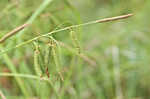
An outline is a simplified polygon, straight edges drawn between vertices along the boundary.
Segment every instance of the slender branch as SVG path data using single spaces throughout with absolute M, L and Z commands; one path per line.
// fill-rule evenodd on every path
M 0 73 L 0 76 L 4 76 L 17 77 L 28 78 L 38 80 L 50 80 L 48 79 L 43 77 L 43 78 L 38 77 L 38 76 L 26 74 L 22 74 L 12 73 Z
M 14 35 L 18 32 L 20 31 L 29 25 L 30 24 L 24 24 L 16 28 L 2 37 L 0 40 L 0 43 L 2 43 L 10 37 Z
M 32 39 L 26 41 L 15 46 L 16 47 L 9 48 L 0 52 L 0 54 L 2 54 L 8 51 L 22 46 L 32 42 L 33 41 L 39 39 L 39 38 L 47 36 L 58 32 L 64 31 L 70 29 L 79 27 L 84 26 L 85 26 L 98 23 L 102 23 L 110 21 L 118 20 L 123 19 L 125 19 L 129 17 L 133 16 L 133 14 L 126 14 L 128 15 L 123 15 L 115 17 L 100 19 L 102 20 L 91 21 L 86 23 L 75 25 L 70 26 L 57 30 L 47 33 L 43 35 L 38 36 Z

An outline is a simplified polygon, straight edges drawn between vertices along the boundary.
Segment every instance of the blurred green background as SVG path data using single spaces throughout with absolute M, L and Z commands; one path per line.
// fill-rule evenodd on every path
M 68 26 L 79 24 L 99 19 L 132 13 L 135 15 L 130 18 L 122 20 L 85 26 L 55 33 L 52 35 L 55 39 L 64 43 L 70 47 L 63 47 L 58 44 L 54 50 L 53 46 L 48 47 L 49 40 L 48 37 L 43 37 L 35 41 L 38 44 L 40 53 L 38 64 L 42 73 L 40 78 L 36 73 L 35 62 L 35 57 L 34 53 L 35 49 L 33 42 L 26 44 L 3 53 L 0 52 L 0 99 L 5 97 L 8 99 L 150 99 L 150 77 L 149 79 L 150 72 L 150 43 L 149 39 L 150 35 L 149 25 L 150 26 L 149 18 L 150 0 L 0 0 L 0 37 L 2 37 L 11 30 L 25 23 L 30 23 L 30 26 L 4 42 L 0 44 L 0 50 L 4 51 L 17 45 L 40 35 L 42 35 L 52 31 L 64 28 Z M 48 66 L 50 77 L 48 78 L 45 70 Z M 73 31 L 76 38 L 74 39 L 70 35 L 70 31 Z M 38 80 L 43 77 L 49 80 Z M 32 75 L 38 79 L 33 79 L 32 76 Z M 21 77 L 18 75 L 20 74 L 24 75 Z M 81 53 L 77 52 L 81 49 Z M 48 60 L 47 64 L 44 63 Z

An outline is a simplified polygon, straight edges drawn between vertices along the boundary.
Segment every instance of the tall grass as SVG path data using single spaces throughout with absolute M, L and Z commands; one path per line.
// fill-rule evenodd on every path
M 86 99 L 149 99 L 149 80 L 148 76 L 149 72 L 149 47 L 148 32 L 149 32 L 147 20 L 145 21 L 141 19 L 149 16 L 148 11 L 149 5 L 149 1 L 119 1 L 109 0 L 105 1 L 93 0 L 76 0 L 78 1 L 60 0 L 18 0 L 7 1 L 1 0 L 0 5 L 1 10 L 0 18 L 5 19 L 0 22 L 0 37 L 2 37 L 0 45 L 0 98 L 14 99 L 33 99 L 31 98 L 42 99 Z M 18 32 L 9 32 L 23 23 L 30 24 L 28 27 L 21 28 Z M 141 3 L 145 6 L 139 12 L 136 10 Z M 134 12 L 134 17 L 128 18 L 133 15 L 128 13 L 130 12 Z M 90 20 L 96 20 L 94 21 L 88 21 Z

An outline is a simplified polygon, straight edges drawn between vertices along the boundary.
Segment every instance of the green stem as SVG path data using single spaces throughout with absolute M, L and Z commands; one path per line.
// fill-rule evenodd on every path
M 83 26 L 85 26 L 98 23 L 102 23 L 112 21 L 123 19 L 127 18 L 131 16 L 132 16 L 132 14 L 129 14 L 125 15 L 115 17 L 107 18 L 106 18 L 99 20 L 91 21 L 89 22 L 76 25 L 69 26 L 61 29 L 50 32 L 36 37 L 26 41 L 19 44 L 14 47 L 6 49 L 0 52 L 0 55 L 5 53 L 9 51 L 10 50 L 15 49 L 30 43 L 33 41 L 38 39 L 42 37 L 46 37 L 52 34 L 63 31 L 68 30 L 73 28 L 77 28 Z
M 4 54 L 2 55 L 6 64 L 11 71 L 13 73 L 17 73 L 17 71 L 14 65 L 11 60 L 7 54 Z M 24 83 L 23 82 L 20 78 L 16 77 L 15 78 L 23 94 L 27 97 L 29 96 L 29 94 L 26 88 L 25 87 Z M 3 48 L 1 45 L 0 47 Z

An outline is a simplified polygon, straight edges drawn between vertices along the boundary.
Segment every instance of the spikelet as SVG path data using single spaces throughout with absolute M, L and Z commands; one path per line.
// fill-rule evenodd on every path
M 35 47 L 34 56 L 34 68 L 37 75 L 40 76 L 42 75 L 42 73 L 39 62 L 39 57 L 40 53 L 38 44 L 35 42 L 34 43 Z
M 48 65 L 50 60 L 49 61 L 50 57 L 51 45 L 49 42 L 45 49 L 44 64 L 46 67 Z
M 59 62 L 60 64 L 59 59 L 56 53 L 58 46 L 59 46 L 57 41 L 52 37 L 50 37 L 52 41 L 52 53 L 56 67 L 56 71 L 57 71 L 62 81 L 64 81 L 64 79 L 62 73 L 60 71 L 60 66 Z
M 71 38 L 75 47 L 80 55 L 81 52 L 81 50 L 80 46 L 79 41 L 76 34 L 72 29 L 70 32 L 70 34 Z
M 51 43 L 52 41 L 50 39 L 50 41 L 47 45 L 45 49 L 44 63 L 45 67 L 45 72 L 48 78 L 50 77 L 50 75 L 48 71 L 48 67 L 50 60 L 50 55 L 52 44 Z

